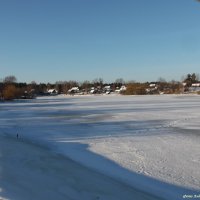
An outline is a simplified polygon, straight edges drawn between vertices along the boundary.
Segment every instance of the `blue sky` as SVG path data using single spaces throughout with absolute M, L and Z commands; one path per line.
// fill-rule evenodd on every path
M 174 79 L 180 80 L 182 75 L 193 72 L 200 73 L 200 3 L 194 0 L 83 0 L 0 0 L 0 78 L 10 75 L 15 75 L 19 82 L 51 82 L 69 80 L 77 80 L 79 81 L 90 80 L 101 77 L 108 82 L 113 81 L 118 78 L 122 78 L 127 81 L 129 80 L 144 81 L 155 81 L 160 77 L 170 80 Z

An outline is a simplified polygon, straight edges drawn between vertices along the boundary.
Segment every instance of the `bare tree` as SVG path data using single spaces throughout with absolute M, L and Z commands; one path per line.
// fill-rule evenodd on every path
M 81 88 L 85 90 L 87 92 L 90 90 L 91 84 L 89 81 L 85 80 L 81 85 Z
M 17 78 L 15 76 L 11 75 L 10 76 L 6 76 L 4 79 L 4 83 L 13 83 L 17 82 Z
M 166 83 L 166 80 L 164 78 L 160 77 L 159 77 L 157 81 L 158 82 L 162 83 Z
M 98 86 L 102 88 L 103 86 L 103 79 L 101 78 L 97 78 L 92 81 L 92 82 L 94 86 L 94 87 L 98 87 Z
M 115 80 L 115 87 L 121 87 L 124 83 L 125 85 L 125 80 L 124 82 L 123 78 L 119 78 Z

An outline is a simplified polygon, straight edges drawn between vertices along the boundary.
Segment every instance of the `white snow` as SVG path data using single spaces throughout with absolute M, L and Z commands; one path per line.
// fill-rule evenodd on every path
M 183 199 L 184 195 L 200 194 L 200 96 L 194 95 L 164 95 L 160 96 L 80 96 L 69 97 L 65 96 L 40 98 L 33 100 L 28 100 L 0 103 L 0 197 L 4 199 L 44 199 L 48 196 L 52 199 L 134 199 L 156 199 L 160 198 L 167 199 Z M 18 132 L 20 139 L 15 138 Z M 68 172 L 67 165 L 71 166 Z M 76 179 L 89 181 L 82 182 Z

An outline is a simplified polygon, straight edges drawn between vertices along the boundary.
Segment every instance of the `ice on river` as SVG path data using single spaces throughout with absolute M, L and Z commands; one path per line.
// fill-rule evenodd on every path
M 31 177 L 30 166 L 36 170 L 39 166 L 39 172 L 34 172 L 36 177 L 43 176 L 49 181 L 48 192 L 52 186 L 56 191 L 50 193 L 53 200 L 56 194 L 58 199 L 66 198 L 79 199 L 81 193 L 83 199 L 118 199 L 125 195 L 124 199 L 128 199 L 138 194 L 138 199 L 158 198 L 169 199 L 182 199 L 184 195 L 199 195 L 200 189 L 200 96 L 170 95 L 159 96 L 72 96 L 46 97 L 25 101 L 5 102 L 0 104 L 0 132 L 1 136 L 0 161 L 0 197 L 15 199 L 22 199 L 23 193 L 26 198 L 31 192 L 34 200 L 37 179 L 32 180 L 34 184 L 28 183 L 26 192 L 25 187 L 27 180 L 23 175 L 20 183 L 20 176 L 24 173 Z M 84 170 L 78 175 L 84 179 L 92 174 L 94 179 L 87 179 L 93 184 L 77 183 L 78 176 L 72 175 L 71 182 L 63 179 L 69 177 L 62 166 L 66 165 L 58 163 L 72 162 L 73 168 Z M 42 199 L 42 193 L 45 182 L 41 182 L 38 199 Z M 19 187 L 12 185 L 11 177 L 16 177 L 16 182 Z M 20 150 L 19 146 L 23 146 L 20 153 L 16 153 L 15 148 Z M 41 159 L 34 157 L 34 150 L 38 155 Z M 10 198 L 17 194 L 22 194 L 17 198 Z M 52 180 L 50 175 L 56 180 L 54 184 Z M 45 160 L 43 154 L 47 156 L 46 165 Z M 19 134 L 19 140 L 16 139 L 16 134 Z M 15 169 L 15 175 L 10 172 Z M 24 164 L 19 163 L 20 158 Z M 70 186 L 66 190 L 65 185 Z M 37 149 L 42 147 L 43 151 Z M 6 158 L 5 154 L 11 156 Z M 55 166 L 53 162 L 58 162 Z M 111 185 L 106 185 L 105 182 Z

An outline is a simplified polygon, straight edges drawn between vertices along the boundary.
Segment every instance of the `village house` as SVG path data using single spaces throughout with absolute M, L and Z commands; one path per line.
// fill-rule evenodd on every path
M 150 83 L 148 87 L 147 89 L 146 87 L 146 93 L 149 94 L 153 94 L 158 93 L 158 87 L 156 83 Z
M 70 94 L 74 94 L 79 92 L 79 87 L 72 87 L 72 88 L 68 90 L 69 95 Z
M 127 87 L 124 85 L 123 84 L 120 88 L 116 88 L 115 92 L 118 93 L 125 91 L 126 91 Z
M 55 89 L 49 89 L 48 91 L 47 89 L 47 94 L 52 95 L 57 95 L 58 93 L 59 92 Z
M 190 86 L 192 87 L 189 87 L 189 92 L 200 92 L 200 83 L 194 83 Z
M 104 85 L 103 91 L 104 93 L 109 94 L 110 94 L 112 90 L 110 85 L 106 85 L 105 87 Z

